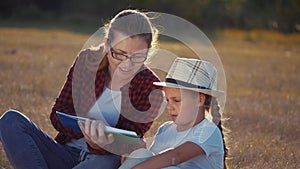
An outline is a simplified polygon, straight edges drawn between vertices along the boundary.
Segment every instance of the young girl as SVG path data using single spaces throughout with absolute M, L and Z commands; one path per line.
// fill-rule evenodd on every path
M 224 93 L 216 90 L 216 71 L 212 64 L 208 62 L 194 59 L 177 58 L 171 67 L 166 78 L 165 82 L 154 82 L 154 85 L 163 86 L 167 103 L 167 111 L 172 120 L 163 124 L 159 129 L 149 150 L 140 149 L 132 153 L 125 161 L 120 168 L 123 169 L 131 168 L 135 169 L 154 168 L 190 168 L 219 169 L 226 168 L 224 160 L 227 154 L 227 149 L 224 141 L 218 103 L 216 97 Z M 204 115 L 211 112 L 212 122 Z

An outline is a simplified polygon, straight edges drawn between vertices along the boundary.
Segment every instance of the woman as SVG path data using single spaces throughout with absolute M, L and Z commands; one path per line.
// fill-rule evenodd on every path
M 112 135 L 105 135 L 102 126 L 96 127 L 93 121 L 90 126 L 79 123 L 82 133 L 63 126 L 58 117 L 56 111 L 103 121 L 104 124 L 123 129 L 134 131 L 142 138 L 145 133 L 150 127 L 159 110 L 163 97 L 159 87 L 157 87 L 152 83 L 159 81 L 156 75 L 144 65 L 151 47 L 155 44 L 157 36 L 154 29 L 146 15 L 135 10 L 124 10 L 115 16 L 107 26 L 106 38 L 104 38 L 104 43 L 96 48 L 87 49 L 80 52 L 70 70 L 65 83 L 52 109 L 50 117 L 52 123 L 55 129 L 59 132 L 54 140 L 48 136 L 30 121 L 29 119 L 19 112 L 12 110 L 6 112 L 1 118 L 0 123 L 1 141 L 10 163 L 16 168 L 97 168 L 97 166 L 103 168 L 117 168 L 120 164 L 120 155 L 130 152 L 140 146 L 146 145 L 141 143 L 137 147 L 115 139 Z

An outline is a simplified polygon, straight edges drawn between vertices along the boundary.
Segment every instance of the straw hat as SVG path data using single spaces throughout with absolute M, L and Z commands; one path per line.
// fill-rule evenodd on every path
M 217 84 L 217 73 L 215 67 L 210 63 L 206 61 L 195 59 L 182 58 L 178 57 L 173 63 L 166 77 L 165 82 L 154 82 L 153 85 L 168 87 L 185 89 L 203 93 L 216 97 L 221 96 L 225 92 L 216 90 Z

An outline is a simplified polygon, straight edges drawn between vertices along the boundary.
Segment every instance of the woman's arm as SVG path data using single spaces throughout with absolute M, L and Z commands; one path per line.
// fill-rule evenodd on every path
M 179 164 L 189 160 L 197 156 L 205 154 L 204 150 L 198 145 L 194 143 L 190 142 L 186 142 L 179 146 L 174 149 L 170 150 L 167 151 L 152 157 L 149 159 L 133 167 L 133 169 L 146 169 L 144 168 L 151 169 L 158 169 L 169 166 L 174 166 L 179 165 Z
M 51 114 L 50 115 L 50 119 L 53 126 L 59 132 L 57 136 L 54 138 L 59 142 L 65 142 L 71 139 L 72 138 L 81 138 L 82 134 L 76 131 L 63 126 L 59 119 L 59 118 L 56 113 L 56 111 L 57 111 L 72 115 L 76 115 L 75 110 L 73 104 L 72 88 L 73 88 L 72 83 L 74 66 L 78 59 L 77 57 L 69 71 L 67 78 L 64 85 L 59 94 L 52 108 Z
M 55 101 L 55 104 L 53 105 L 51 115 L 50 113 L 51 120 L 54 126 L 55 127 L 56 127 L 56 123 L 54 123 L 58 118 L 57 119 L 56 111 L 59 111 L 67 114 L 74 115 L 75 115 L 75 111 L 73 106 L 72 91 L 72 79 L 74 66 L 72 66 L 69 71 L 67 78 L 58 96 Z

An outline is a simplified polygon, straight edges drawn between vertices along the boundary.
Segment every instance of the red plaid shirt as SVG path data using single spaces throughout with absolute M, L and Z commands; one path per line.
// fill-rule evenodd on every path
M 58 111 L 72 115 L 76 115 L 85 117 L 87 113 L 102 93 L 104 88 L 107 71 L 101 70 L 93 70 L 88 68 L 86 61 L 97 57 L 101 57 L 102 53 L 99 51 L 84 50 L 86 51 L 81 52 L 70 69 L 67 79 L 53 107 L 50 116 L 51 121 L 55 129 L 60 132 L 54 139 L 60 143 L 65 143 L 73 139 L 78 139 L 83 137 L 83 135 L 71 129 L 63 127 L 56 113 Z M 163 100 L 163 96 L 160 87 L 153 85 L 153 82 L 159 81 L 158 77 L 150 70 L 143 65 L 140 70 L 131 81 L 131 82 L 121 88 L 122 97 L 121 98 L 121 112 L 116 127 L 122 129 L 134 131 L 142 138 L 147 130 L 150 128 L 154 119 L 157 115 Z M 96 154 L 109 154 L 112 152 L 127 153 L 136 148 L 124 143 L 121 143 L 116 140 L 111 145 L 107 145 L 104 149 L 98 150 L 92 149 L 88 144 L 89 152 Z

